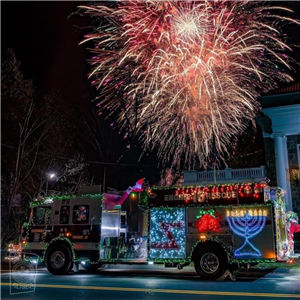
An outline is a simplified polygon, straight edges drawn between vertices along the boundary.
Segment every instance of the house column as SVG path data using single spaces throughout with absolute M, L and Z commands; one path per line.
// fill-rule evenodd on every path
M 283 138 L 283 144 L 284 156 L 286 175 L 286 180 L 287 188 L 286 193 L 287 191 L 287 197 L 286 197 L 289 204 L 287 207 L 288 210 L 292 210 L 293 209 L 292 200 L 291 184 L 290 177 L 290 170 L 288 156 L 287 140 L 287 136 L 285 135 Z
M 275 152 L 276 172 L 277 182 L 277 186 L 281 188 L 286 192 L 285 197 L 286 209 L 288 210 L 292 210 L 292 207 L 290 195 L 290 191 L 288 190 L 287 181 L 287 175 L 288 171 L 285 160 L 286 152 L 284 149 L 284 146 L 286 147 L 286 143 L 284 144 L 284 143 L 283 139 L 286 138 L 284 134 L 279 132 L 278 133 L 274 133 L 273 132 L 272 137 L 274 140 Z

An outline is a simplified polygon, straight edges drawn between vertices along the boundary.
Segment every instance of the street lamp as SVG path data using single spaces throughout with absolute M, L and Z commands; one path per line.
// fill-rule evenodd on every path
M 56 175 L 55 173 L 50 173 L 52 174 L 48 174 L 48 178 L 49 177 L 46 182 L 46 192 L 45 193 L 47 197 L 48 187 L 49 180 L 53 179 L 57 176 Z

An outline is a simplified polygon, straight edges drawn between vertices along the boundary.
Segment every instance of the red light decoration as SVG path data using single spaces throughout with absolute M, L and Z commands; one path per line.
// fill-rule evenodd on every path
M 212 230 L 213 231 L 218 231 L 218 230 L 220 227 L 221 226 L 217 218 L 220 218 L 220 216 L 215 217 L 210 214 L 205 214 L 200 218 L 199 218 L 195 224 L 196 228 L 197 226 L 199 231 L 200 232 Z
M 295 223 L 291 223 L 290 227 L 289 231 L 290 229 L 290 232 L 294 234 L 295 233 L 299 232 L 300 231 L 300 227 L 298 223 L 294 224 Z

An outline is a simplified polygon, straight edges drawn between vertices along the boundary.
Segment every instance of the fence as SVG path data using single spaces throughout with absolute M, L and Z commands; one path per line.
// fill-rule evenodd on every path
M 233 169 L 227 168 L 223 170 L 215 170 L 216 181 L 230 181 L 250 179 L 263 178 L 265 177 L 265 166 L 255 168 L 237 169 Z M 194 171 L 188 171 L 184 173 L 184 181 L 188 183 L 189 182 L 214 182 L 214 171 L 200 171 L 202 172 Z

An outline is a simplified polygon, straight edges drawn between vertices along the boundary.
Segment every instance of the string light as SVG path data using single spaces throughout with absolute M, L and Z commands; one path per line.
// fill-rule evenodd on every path
M 55 195 L 50 199 L 52 200 L 50 203 L 49 198 L 45 198 L 44 200 L 38 201 L 34 201 L 30 202 L 30 208 L 34 208 L 35 207 L 53 203 L 53 201 L 58 200 L 68 200 L 72 198 L 78 198 L 79 196 L 77 195 Z M 103 199 L 103 195 L 99 194 L 82 194 L 80 197 L 100 198 L 101 200 Z
M 152 202 L 151 198 L 154 198 L 154 203 L 158 204 L 157 202 L 156 191 L 162 192 L 166 190 L 171 192 L 169 193 L 160 193 L 158 197 L 165 197 L 162 201 L 167 202 L 172 201 L 181 201 L 183 204 L 188 205 L 207 204 L 208 203 L 212 205 L 214 204 L 229 203 L 233 204 L 235 203 L 239 204 L 246 203 L 264 203 L 265 201 L 263 192 L 265 185 L 264 183 L 250 183 L 244 184 L 226 184 L 218 185 L 196 186 L 172 187 L 167 187 L 153 188 L 150 195 L 148 193 L 150 203 Z
M 159 209 L 150 209 L 150 258 L 166 258 L 170 259 L 177 258 L 185 258 L 185 245 L 186 241 L 185 224 L 185 208 L 161 208 Z
M 217 231 L 220 227 L 221 226 L 219 222 L 220 218 L 221 220 L 221 215 L 217 213 L 212 209 L 210 210 L 201 210 L 199 211 L 199 215 L 195 217 L 198 219 L 195 225 L 197 227 L 199 232 L 209 231 L 207 230 Z

